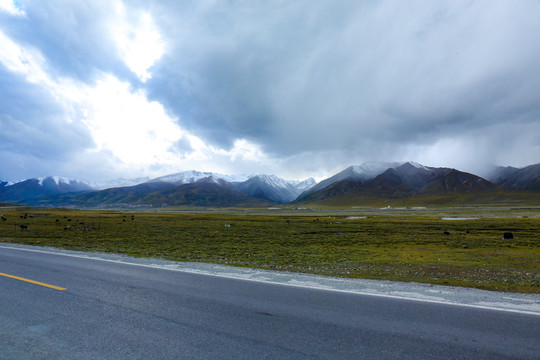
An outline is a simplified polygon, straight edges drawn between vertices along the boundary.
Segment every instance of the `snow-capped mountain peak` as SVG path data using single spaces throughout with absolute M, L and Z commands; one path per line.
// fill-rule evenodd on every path
M 10 184 L 5 184 L 1 187 L 2 191 L 0 191 L 0 202 L 24 203 L 26 201 L 40 197 L 57 195 L 62 194 L 89 191 L 94 189 L 88 184 L 82 181 L 58 176 L 48 176 L 50 177 L 34 178 L 25 180 Z
M 260 174 L 255 176 L 252 178 L 257 178 L 261 181 L 264 182 L 269 185 L 275 187 L 288 187 L 292 185 L 289 181 L 280 178 L 274 175 Z
M 276 188 L 286 188 L 291 189 L 293 188 L 300 192 L 311 187 L 316 184 L 315 180 L 313 178 L 309 178 L 305 180 L 286 180 L 274 175 L 259 174 L 251 178 L 257 178 L 261 181 L 267 183 L 267 184 Z
M 36 178 L 26 179 L 13 182 L 5 182 L 4 186 L 11 186 L 29 182 L 37 182 L 38 186 L 42 187 L 46 186 L 47 187 L 71 186 L 81 188 L 90 189 L 94 187 L 92 185 L 84 181 L 66 177 L 58 176 L 48 176 Z
M 246 181 L 237 185 L 238 189 L 250 195 L 258 198 L 270 200 L 279 203 L 287 203 L 297 198 L 300 193 L 311 186 L 316 182 L 312 179 L 308 179 L 303 181 L 291 180 L 285 180 L 274 175 L 259 174 L 252 177 Z
M 305 180 L 296 182 L 295 186 L 300 192 L 300 193 L 309 189 L 316 185 L 316 182 L 314 178 L 311 177 Z
M 423 165 L 416 162 L 408 161 L 410 162 L 406 162 L 409 164 L 418 169 L 426 170 L 430 170 L 429 168 Z
M 44 182 L 53 180 L 56 186 L 60 186 L 62 184 L 68 185 L 73 184 L 78 184 L 82 183 L 82 181 L 70 178 L 57 176 L 47 176 L 49 177 L 45 177 L 37 178 L 38 182 L 40 186 L 44 186 Z
M 402 163 L 396 162 L 377 162 L 373 161 L 371 162 L 365 162 L 361 165 L 351 166 L 329 178 L 322 181 L 315 185 L 310 187 L 309 191 L 316 191 L 324 188 L 335 182 L 346 179 L 363 180 L 368 180 L 378 175 L 388 169 L 402 165 Z
M 394 168 L 404 164 L 399 162 L 384 162 L 368 161 L 370 162 L 365 162 L 360 165 L 356 166 L 350 166 L 351 170 L 355 173 L 363 176 L 364 177 L 373 177 L 377 175 L 390 168 Z
M 151 180 L 148 182 L 166 182 L 176 184 L 178 185 L 192 183 L 196 182 L 204 178 L 208 178 L 219 179 L 229 182 L 233 183 L 238 182 L 242 182 L 248 180 L 251 176 L 243 174 L 239 175 L 227 175 L 210 172 L 203 172 L 194 170 L 190 170 L 162 176 Z
M 14 184 L 13 182 L 8 181 L 0 180 L 0 186 L 10 186 Z

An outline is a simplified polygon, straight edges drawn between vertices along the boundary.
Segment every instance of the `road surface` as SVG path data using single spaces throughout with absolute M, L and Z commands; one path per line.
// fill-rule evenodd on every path
M 289 286 L 175 271 L 159 268 L 48 253 L 30 251 L 2 246 L 0 252 L 0 359 L 535 359 L 540 359 L 540 316 L 533 313 L 511 312 L 412 300 Z

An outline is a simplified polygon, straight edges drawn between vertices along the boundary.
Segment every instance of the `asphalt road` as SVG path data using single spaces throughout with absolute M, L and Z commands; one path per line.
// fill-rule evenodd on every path
M 12 249 L 0 247 L 0 359 L 536 359 L 540 359 L 540 316 L 535 315 L 397 299 L 287 286 L 181 272 L 148 267 Z M 58 290 L 45 285 L 53 285 L 67 290 Z M 42 284 L 31 283 L 25 280 L 37 281 Z

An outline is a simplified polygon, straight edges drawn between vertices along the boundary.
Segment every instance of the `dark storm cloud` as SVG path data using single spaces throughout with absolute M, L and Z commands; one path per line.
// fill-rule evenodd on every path
M 18 179 L 51 175 L 86 176 L 88 180 L 104 171 L 111 177 L 115 164 L 103 156 L 114 158 L 114 154 L 103 152 L 89 156 L 86 151 L 96 147 L 89 130 L 81 121 L 84 117 L 83 108 L 70 99 L 69 86 L 75 92 L 86 86 L 92 86 L 103 72 L 114 73 L 116 77 L 134 81 L 134 87 L 138 86 L 136 76 L 123 64 L 111 33 L 110 25 L 115 23 L 113 4 L 108 2 L 21 1 L 22 15 L 5 14 L 0 7 L 0 36 L 22 49 L 22 54 L 7 54 L 8 64 L 2 64 L 0 59 L 0 161 L 1 165 L 0 178 L 13 181 Z M 10 66 L 9 59 L 17 63 Z
M 241 138 L 261 147 L 269 158 L 300 171 L 334 170 L 368 160 L 413 160 L 432 165 L 463 167 L 471 171 L 482 162 L 521 166 L 540 161 L 540 3 L 534 0 L 518 1 L 363 1 L 158 1 L 150 3 L 136 0 L 124 3 L 125 15 L 121 20 L 115 8 L 121 2 L 99 1 L 20 1 L 26 16 L 13 16 L 0 12 L 0 30 L 19 44 L 37 49 L 43 56 L 50 76 L 69 78 L 91 87 L 102 73 L 112 74 L 164 106 L 166 112 L 181 128 L 202 139 L 208 146 L 228 150 Z M 0 64 L 0 141 L 3 160 L 51 158 L 51 164 L 64 163 L 63 151 L 81 154 L 94 145 L 92 139 L 80 121 L 81 114 L 74 116 L 43 88 L 11 73 Z M 145 82 L 127 66 L 110 27 L 122 21 L 138 24 L 140 10 L 149 13 L 164 42 L 164 54 L 148 69 L 152 76 Z M 195 149 L 184 137 L 171 147 L 171 152 L 181 157 Z
M 25 13 L 25 17 L 12 17 L 8 18 L 10 26 L 5 28 L 6 34 L 16 41 L 22 44 L 28 44 L 38 49 L 48 61 L 48 71 L 57 75 L 66 76 L 87 81 L 92 81 L 96 70 L 109 71 L 127 77 L 131 76 L 122 64 L 109 31 L 109 23 L 114 20 L 113 2 L 100 1 L 64 1 L 53 0 L 49 1 L 22 1 Z
M 516 3 L 475 1 L 461 1 L 446 3 L 381 1 L 368 3 L 272 2 L 268 3 L 216 2 L 206 7 L 194 5 L 177 9 L 165 24 L 169 38 L 174 44 L 173 51 L 164 58 L 160 68 L 163 72 L 151 82 L 154 97 L 167 103 L 177 113 L 185 116 L 184 124 L 213 140 L 227 144 L 242 135 L 263 144 L 266 151 L 287 156 L 306 150 L 313 151 L 345 149 L 362 151 L 368 157 L 379 152 L 377 144 L 433 143 L 440 139 L 506 122 L 537 123 L 540 106 L 535 96 L 540 90 L 540 23 L 538 19 L 539 3 L 534 1 Z
M 81 151 L 92 145 L 92 140 L 85 128 L 78 123 L 70 124 L 66 116 L 65 109 L 61 107 L 49 92 L 38 86 L 33 86 L 21 81 L 20 77 L 9 73 L 0 68 L 0 82 L 2 86 L 2 97 L 0 97 L 0 149 L 3 153 L 2 163 L 6 164 L 12 162 L 7 159 L 13 154 L 17 154 L 20 161 L 26 157 L 42 163 L 41 168 L 51 161 L 64 161 L 69 158 L 73 152 Z

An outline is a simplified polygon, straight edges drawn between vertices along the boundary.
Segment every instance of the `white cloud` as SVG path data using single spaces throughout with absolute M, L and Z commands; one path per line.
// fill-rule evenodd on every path
M 121 163 L 132 164 L 174 163 L 173 154 L 169 153 L 168 149 L 174 141 L 178 141 L 185 133 L 175 124 L 174 119 L 169 118 L 160 103 L 148 101 L 142 91 L 132 91 L 128 83 L 122 82 L 112 75 L 102 74 L 94 86 L 63 78 L 52 79 L 46 72 L 46 62 L 39 51 L 18 45 L 0 31 L 0 46 L 5 50 L 0 53 L 0 63 L 12 72 L 22 75 L 27 82 L 40 86 L 47 90 L 58 103 L 64 107 L 66 123 L 81 122 L 87 126 L 97 146 L 96 151 L 106 150 L 111 152 Z
M 77 126 L 77 138 L 77 150 L 94 148 L 78 158 L 93 164 L 104 158 L 111 169 L 138 170 L 141 174 L 194 169 L 224 172 L 266 172 L 288 177 L 313 175 L 319 178 L 367 160 L 412 160 L 434 166 L 450 166 L 472 171 L 481 163 L 493 162 L 519 166 L 538 162 L 540 147 L 538 136 L 540 73 L 538 1 L 504 2 L 458 0 L 437 2 L 381 0 L 370 2 L 339 2 L 309 1 L 283 2 L 161 1 L 149 2 L 119 0 L 90 2 L 40 1 L 22 9 L 16 1 L 0 0 L 0 17 L 10 20 L 0 23 L 0 112 L 27 126 L 47 128 L 46 122 L 55 122 L 57 129 L 68 123 L 68 135 Z M 9 147 L 27 149 L 22 140 Z M 5 119 L 2 128 L 15 132 Z M 56 113 L 45 119 L 40 112 Z
M 117 2 L 115 7 L 117 14 L 114 23 L 111 24 L 111 30 L 112 36 L 115 41 L 122 59 L 132 72 L 136 74 L 143 83 L 152 77 L 149 70 L 154 64 L 158 60 L 162 57 L 165 47 L 163 39 L 150 14 L 145 12 L 140 12 L 132 17 L 128 16 L 126 8 L 121 2 Z
M 28 82 L 33 83 L 43 83 L 50 84 L 51 80 L 44 69 L 44 59 L 40 52 L 32 48 L 23 48 L 13 41 L 0 30 L 0 47 L 3 51 L 0 51 L 0 62 L 10 71 L 24 74 Z
M 268 159 L 260 147 L 260 146 L 245 139 L 239 139 L 234 142 L 233 148 L 229 151 L 222 151 L 220 152 L 230 157 L 231 161 L 234 161 L 238 159 L 244 161 L 259 162 L 263 162 Z
M 271 158 L 256 144 L 245 139 L 237 139 L 231 149 L 223 149 L 207 144 L 197 136 L 182 129 L 176 124 L 177 120 L 168 116 L 160 103 L 148 100 L 143 91 L 133 91 L 128 83 L 122 82 L 110 75 L 106 75 L 93 87 L 88 89 L 85 100 L 86 108 L 86 116 L 83 122 L 89 129 L 97 145 L 96 152 L 107 151 L 114 155 L 122 167 L 137 167 L 150 176 L 190 169 L 220 171 L 227 173 L 248 172 L 260 172 L 260 167 L 278 171 L 279 160 Z M 174 145 L 181 140 L 186 141 L 191 149 L 181 154 L 174 152 Z
M 111 166 L 124 173 L 135 175 L 137 171 L 149 176 L 156 176 L 185 169 L 220 170 L 224 172 L 253 171 L 262 164 L 268 165 L 274 160 L 267 157 L 258 145 L 245 139 L 236 140 L 232 148 L 228 150 L 209 145 L 194 134 L 184 130 L 177 124 L 178 120 L 169 116 L 160 102 L 149 100 L 143 90 L 134 90 L 129 83 L 120 80 L 112 74 L 99 73 L 94 84 L 87 84 L 63 77 L 53 78 L 46 72 L 47 64 L 43 56 L 38 50 L 21 46 L 0 32 L 0 46 L 8 51 L 0 53 L 0 63 L 12 72 L 19 74 L 28 82 L 44 88 L 64 110 L 63 119 L 68 126 L 85 126 L 96 147 L 90 148 L 78 158 L 90 164 L 101 163 L 95 158 L 102 158 L 103 169 L 96 169 L 96 178 L 100 171 L 108 171 Z M 187 150 L 180 154 L 174 151 L 174 145 L 181 141 L 188 143 Z M 75 167 L 80 170 L 84 165 L 79 164 Z
M 185 134 L 166 113 L 162 105 L 148 100 L 142 91 L 133 91 L 128 83 L 122 82 L 111 75 L 106 75 L 93 86 L 87 89 L 84 103 L 86 114 L 83 122 L 90 130 L 99 150 L 104 149 L 110 150 L 118 159 L 127 164 L 175 163 L 175 157 L 169 150 L 173 143 L 181 139 Z
M 25 14 L 24 9 L 23 11 L 17 1 L 13 0 L 0 0 L 0 11 L 2 10 L 12 15 L 17 16 L 24 16 Z

